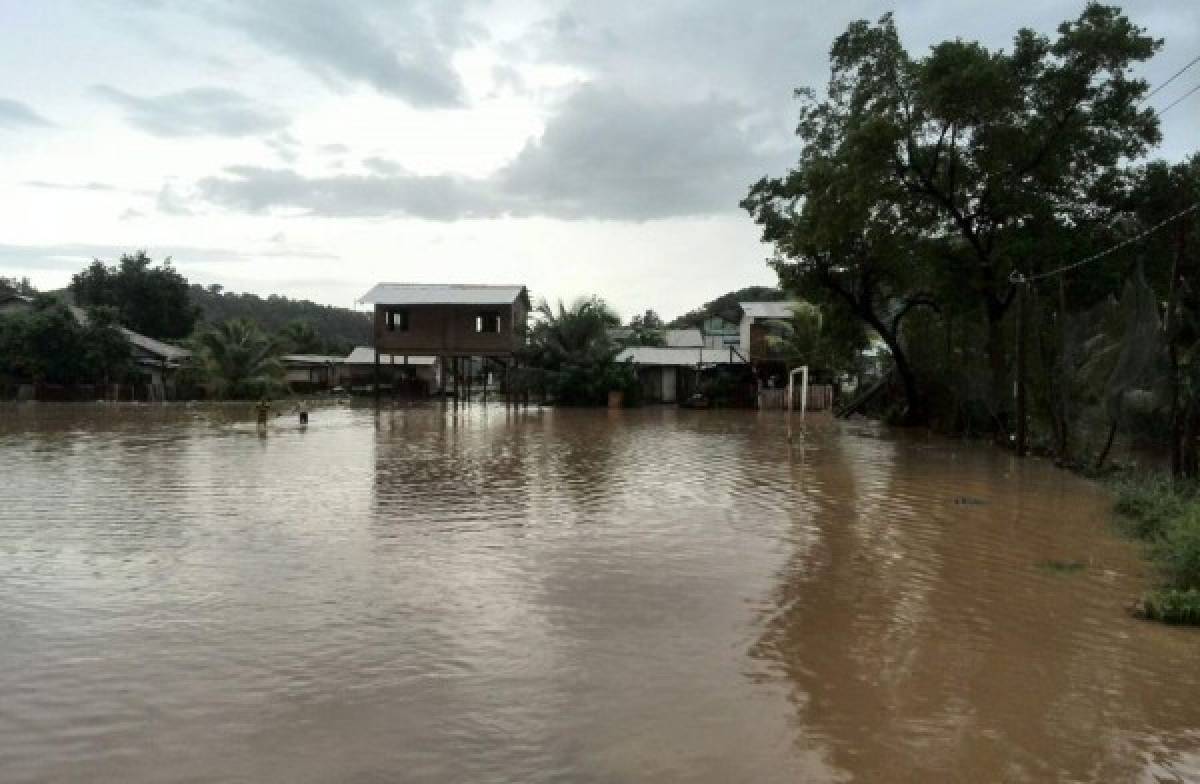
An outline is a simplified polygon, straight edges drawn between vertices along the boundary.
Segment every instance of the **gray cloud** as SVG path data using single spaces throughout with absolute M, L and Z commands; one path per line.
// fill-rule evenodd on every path
M 257 103 L 238 92 L 223 88 L 200 87 L 153 97 L 139 97 L 107 85 L 97 85 L 92 88 L 93 93 L 124 109 L 129 122 L 144 131 L 158 136 L 173 137 L 212 135 L 238 137 L 275 131 L 288 125 L 288 118 L 275 108 Z
M 265 140 L 265 144 L 277 154 L 280 159 L 288 163 L 293 163 L 298 159 L 300 143 L 294 136 L 286 131 L 283 131 Z
M 107 261 L 115 261 L 123 254 L 145 249 L 155 260 L 170 256 L 176 263 L 225 262 L 237 262 L 251 260 L 251 256 L 240 252 L 225 249 L 188 246 L 162 246 L 158 247 L 105 245 L 81 243 L 30 245 L 0 244 L 0 267 L 52 270 L 68 270 L 77 269 L 97 258 Z
M 54 125 L 24 103 L 10 99 L 0 98 L 0 128 L 41 127 L 48 127 Z
M 346 83 L 364 83 L 418 107 L 451 107 L 463 104 L 463 85 L 451 62 L 456 49 L 468 41 L 472 32 L 461 16 L 461 3 L 436 0 L 425 2 L 363 4 L 326 0 L 291 0 L 275 3 L 223 2 L 207 7 L 208 18 L 243 31 L 255 43 L 285 55 L 339 89 Z
M 83 183 L 67 183 L 39 180 L 29 180 L 22 183 L 27 186 L 45 189 L 64 190 L 92 191 L 97 192 L 109 192 L 118 190 L 115 185 L 94 181 Z
M 490 205 L 480 181 L 444 175 L 426 177 L 413 175 L 389 176 L 371 175 L 348 175 L 306 177 L 288 169 L 271 169 L 253 166 L 228 167 L 222 176 L 206 178 L 197 183 L 199 194 L 209 201 L 230 208 L 255 213 L 265 212 L 277 208 L 295 208 L 311 214 L 338 217 L 372 217 L 403 214 L 433 220 L 453 220 L 466 217 L 490 217 L 499 213 Z
M 162 186 L 156 199 L 156 206 L 159 212 L 169 215 L 176 216 L 188 216 L 194 214 L 186 205 L 185 201 L 168 182 Z
M 572 94 L 538 140 L 529 142 L 515 159 L 494 177 L 514 214 L 542 214 L 571 219 L 599 218 L 641 220 L 732 211 L 749 183 L 789 160 L 777 151 L 759 149 L 758 140 L 744 128 L 746 109 L 732 101 L 712 98 L 680 103 L 636 99 L 619 90 L 585 87 Z
M 126 221 L 144 217 L 144 213 L 133 208 L 128 208 L 119 215 L 119 220 Z
M 389 176 L 404 174 L 405 168 L 397 162 L 377 156 L 373 156 L 364 159 L 362 162 L 364 167 L 374 174 Z
M 374 156 L 363 161 L 370 174 L 308 177 L 291 170 L 246 166 L 231 167 L 221 176 L 206 178 L 197 184 L 201 197 L 226 207 L 253 212 L 290 208 L 327 216 L 370 216 L 407 215 L 434 220 L 537 215 L 568 219 L 644 220 L 732 211 L 749 182 L 785 164 L 788 158 L 777 150 L 761 150 L 741 122 L 745 110 L 731 102 L 713 99 L 687 103 L 665 104 L 639 101 L 621 92 L 586 86 L 570 96 L 539 139 L 529 141 L 514 160 L 490 177 L 475 179 L 447 175 L 423 176 L 408 173 L 396 162 Z

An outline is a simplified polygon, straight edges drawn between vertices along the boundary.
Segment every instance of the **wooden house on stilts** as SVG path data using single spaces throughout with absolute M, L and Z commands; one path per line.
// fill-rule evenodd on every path
M 508 372 L 524 339 L 524 330 L 531 307 L 526 287 L 521 285 L 426 284 L 379 283 L 358 300 L 374 307 L 373 345 L 375 349 L 375 394 L 379 394 L 378 373 L 382 355 L 389 355 L 393 364 L 407 365 L 409 356 L 433 356 L 439 358 L 441 391 L 470 398 L 471 367 L 483 368 L 483 378 L 494 372 L 507 392 Z

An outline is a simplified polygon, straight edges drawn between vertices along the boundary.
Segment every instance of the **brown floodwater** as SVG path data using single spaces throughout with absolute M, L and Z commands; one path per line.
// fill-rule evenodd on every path
M 307 430 L 282 417 L 260 438 L 249 407 L 55 405 L 0 406 L 0 782 L 494 782 L 1186 781 L 1200 779 L 1200 633 L 1132 620 L 1122 608 L 1151 578 L 1135 546 L 1112 535 L 1105 492 L 1036 458 L 1020 462 L 990 447 L 816 417 L 788 432 L 781 412 L 507 410 L 499 406 L 317 409 Z

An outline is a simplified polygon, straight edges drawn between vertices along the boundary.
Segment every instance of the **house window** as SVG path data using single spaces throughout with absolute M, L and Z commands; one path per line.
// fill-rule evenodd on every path
M 407 310 L 399 309 L 390 309 L 385 312 L 385 321 L 387 331 L 392 332 L 400 331 L 401 332 L 408 331 L 409 327 L 409 314 Z
M 475 329 L 476 333 L 483 334 L 488 333 L 495 334 L 500 332 L 500 315 L 493 313 L 485 313 L 476 315 L 475 324 Z

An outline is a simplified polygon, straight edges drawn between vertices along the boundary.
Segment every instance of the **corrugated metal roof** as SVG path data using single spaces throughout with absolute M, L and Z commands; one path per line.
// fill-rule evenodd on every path
M 796 302 L 743 302 L 738 305 L 742 308 L 744 315 L 756 319 L 790 319 L 794 317 L 794 309 L 800 304 Z
M 704 339 L 700 330 L 696 329 L 667 329 L 664 333 L 665 342 L 667 347 L 677 348 L 690 347 L 700 347 L 704 345 Z
M 149 353 L 170 361 L 179 361 L 190 357 L 192 351 L 145 336 L 122 327 L 121 331 L 132 344 Z
M 694 367 L 701 364 L 708 366 L 722 364 L 744 364 L 745 360 L 736 353 L 732 353 L 727 349 L 706 349 L 694 347 L 661 347 L 639 346 L 625 349 L 616 357 L 617 361 L 632 361 L 634 365 L 647 366 L 689 366 Z
M 375 352 L 373 348 L 368 346 L 358 346 L 342 361 L 348 365 L 373 365 L 375 361 Z M 407 356 L 408 365 L 417 366 L 428 366 L 434 364 L 436 358 L 432 356 Z M 393 363 L 389 355 L 384 355 L 381 359 L 381 365 L 393 364 L 403 366 L 405 359 L 402 355 L 396 355 Z
M 179 361 L 190 358 L 192 354 L 191 350 L 148 337 L 124 327 L 118 327 L 122 333 L 130 343 L 148 353 L 169 361 Z M 89 318 L 86 310 L 76 305 L 68 305 L 69 310 L 78 324 L 86 327 L 89 323 Z
M 409 305 L 444 304 L 483 305 L 509 305 L 521 298 L 527 298 L 526 288 L 522 285 L 428 284 L 379 283 L 357 300 L 364 304 Z
M 339 364 L 343 362 L 345 358 L 340 356 L 324 355 L 292 354 L 287 354 L 280 357 L 281 361 L 302 364 L 325 364 L 330 363 Z

